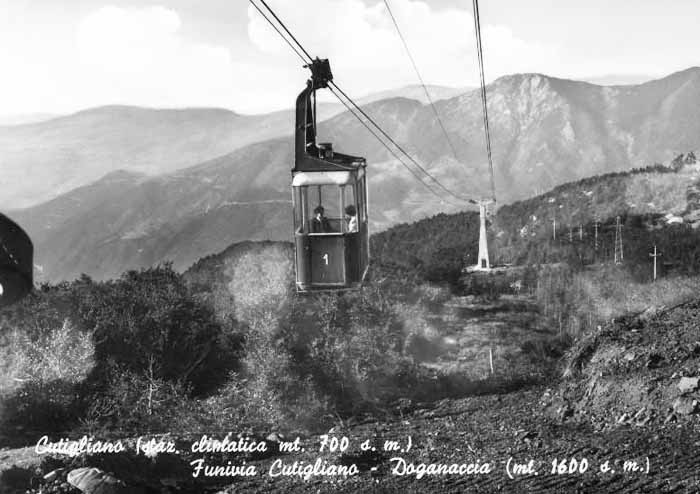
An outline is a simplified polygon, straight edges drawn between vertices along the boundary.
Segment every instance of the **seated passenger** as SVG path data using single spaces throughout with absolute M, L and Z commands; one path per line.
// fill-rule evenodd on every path
M 358 230 L 357 212 L 354 205 L 348 205 L 345 209 L 346 214 L 345 219 L 347 223 L 347 232 L 351 233 L 359 231 Z
M 310 222 L 310 233 L 328 233 L 332 231 L 330 224 L 328 220 L 324 215 L 324 208 L 320 205 L 314 209 L 314 216 Z

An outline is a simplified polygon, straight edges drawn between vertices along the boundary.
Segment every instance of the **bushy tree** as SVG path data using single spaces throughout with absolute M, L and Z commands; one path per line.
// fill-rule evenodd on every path
M 407 281 L 413 277 L 434 282 L 445 282 L 453 285 L 457 285 L 464 263 L 464 256 L 470 249 L 476 251 L 479 237 L 479 214 L 474 212 L 465 212 L 452 215 L 439 214 L 410 225 L 406 224 L 397 225 L 386 231 L 371 236 L 372 270 L 373 276 L 395 278 L 399 278 Z
M 340 415 L 352 413 L 402 395 L 407 392 L 405 380 L 410 374 L 411 360 L 401 353 L 405 342 L 405 335 L 401 321 L 392 305 L 377 288 L 370 287 L 358 293 L 319 295 L 295 306 L 289 322 L 282 330 L 282 336 L 290 362 L 290 367 L 300 380 L 310 380 L 331 402 L 334 408 Z
M 182 276 L 168 265 L 137 271 L 129 271 L 119 279 L 102 283 L 91 283 L 90 289 L 81 291 L 76 306 L 77 317 L 82 328 L 92 334 L 95 346 L 95 355 L 98 365 L 96 372 L 98 376 L 109 369 L 108 363 L 138 374 L 150 373 L 154 378 L 191 384 L 196 392 L 213 388 L 217 375 L 224 375 L 235 359 L 236 342 L 225 336 L 210 307 L 193 298 Z
M 236 321 L 219 322 L 208 304 L 193 296 L 183 277 L 168 265 L 143 270 L 126 272 L 120 279 L 97 283 L 85 275 L 73 282 L 42 286 L 30 296 L 0 314 L 0 357 L 10 355 L 13 359 L 4 359 L 2 368 L 10 378 L 17 378 L 21 384 L 10 389 L 0 379 L 0 424 L 32 430 L 61 431 L 73 426 L 81 419 L 97 426 L 117 429 L 130 427 L 147 417 L 153 429 L 169 423 L 181 413 L 171 407 L 175 403 L 196 403 L 193 398 L 216 390 L 230 372 L 236 370 L 240 355 L 240 338 L 232 328 L 222 326 Z

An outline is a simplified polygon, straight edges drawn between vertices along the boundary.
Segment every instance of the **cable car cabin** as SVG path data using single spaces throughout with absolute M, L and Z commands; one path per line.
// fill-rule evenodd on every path
M 0 308 L 8 306 L 17 301 L 29 293 L 33 286 L 33 245 L 29 237 L 20 226 L 4 215 L 0 213 Z
M 308 82 L 307 87 L 298 97 L 296 107 L 295 166 L 292 172 L 292 182 L 294 213 L 296 284 L 298 292 L 357 289 L 361 287 L 367 273 L 369 261 L 369 238 L 367 204 L 366 159 L 333 152 L 331 143 L 316 144 L 315 90 L 326 86 L 332 78 L 328 61 L 316 59 L 311 65 L 312 77 Z
M 360 287 L 366 275 L 369 255 L 366 179 L 365 169 L 363 165 L 356 170 L 315 172 L 296 172 L 292 180 L 295 221 L 296 279 L 298 291 L 349 289 Z

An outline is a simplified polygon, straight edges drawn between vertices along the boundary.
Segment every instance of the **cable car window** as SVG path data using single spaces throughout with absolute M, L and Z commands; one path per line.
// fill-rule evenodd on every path
M 342 198 L 340 186 L 334 185 L 315 185 L 309 187 L 307 200 L 310 208 L 309 229 L 309 233 L 316 234 L 341 233 L 343 230 L 342 221 L 343 219 L 340 213 L 342 209 Z
M 305 188 L 299 187 L 293 187 L 293 201 L 294 217 L 295 233 L 305 233 L 306 228 L 305 221 L 306 216 L 304 212 L 303 189 Z
M 311 218 L 311 213 L 309 212 L 308 201 L 308 186 L 302 186 L 300 187 L 293 187 L 293 198 L 294 220 L 295 233 L 300 234 L 309 233 L 309 221 Z
M 358 213 L 358 218 L 361 223 L 365 223 L 367 220 L 367 207 L 366 188 L 365 177 L 363 176 L 360 180 L 357 186 L 358 190 L 358 206 L 359 204 Z
M 361 203 L 357 194 L 357 186 L 354 184 L 350 184 L 342 186 L 344 220 L 343 222 L 344 232 L 349 233 L 354 233 L 358 231 L 358 210 L 362 208 Z

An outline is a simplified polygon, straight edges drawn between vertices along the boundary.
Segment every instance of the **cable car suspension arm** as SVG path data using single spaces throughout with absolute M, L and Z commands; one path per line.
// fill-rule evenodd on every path
M 454 193 L 445 186 L 422 166 L 395 141 L 356 103 L 333 81 L 328 81 L 328 88 L 341 103 L 349 109 L 346 102 L 341 99 L 330 87 L 334 88 L 347 99 L 348 102 L 359 112 L 392 144 L 439 187 L 450 195 L 458 200 L 475 204 L 474 200 L 462 197 Z M 305 64 L 305 66 L 313 64 L 314 60 L 307 51 L 274 12 L 264 0 L 260 1 L 299 48 L 298 50 L 294 47 L 289 39 L 287 39 L 269 17 L 263 13 L 261 9 L 255 4 L 253 0 L 248 0 L 263 17 L 293 49 L 295 52 Z M 400 159 L 376 133 L 372 132 L 382 145 L 390 151 L 401 163 L 405 167 L 430 190 L 437 196 L 443 199 L 445 198 L 433 190 L 418 177 L 404 161 Z M 369 131 L 369 126 L 354 112 L 350 112 L 365 126 Z M 299 50 L 304 53 L 305 57 L 300 54 Z

